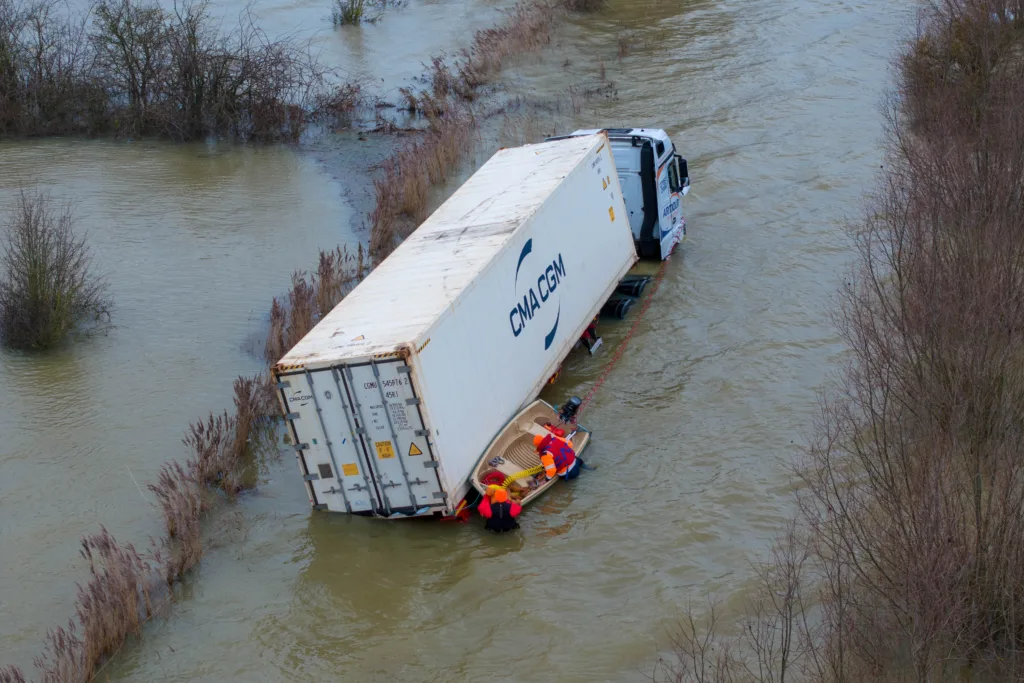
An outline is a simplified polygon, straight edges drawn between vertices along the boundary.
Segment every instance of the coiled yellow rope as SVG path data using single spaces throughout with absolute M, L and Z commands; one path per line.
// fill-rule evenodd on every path
M 512 483 L 518 479 L 538 474 L 544 471 L 544 465 L 540 465 L 529 469 L 520 471 L 506 477 L 500 487 L 507 489 Z

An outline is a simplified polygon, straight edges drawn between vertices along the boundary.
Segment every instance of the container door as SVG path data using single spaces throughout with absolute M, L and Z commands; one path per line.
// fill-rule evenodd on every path
M 374 484 L 374 479 L 356 432 L 352 409 L 339 379 L 341 374 L 333 368 L 284 376 L 281 389 L 288 407 L 288 417 L 304 477 L 313 495 L 315 508 L 348 513 L 373 513 L 382 507 L 381 497 Z
M 367 456 L 376 475 L 375 483 L 383 500 L 383 514 L 414 514 L 447 507 L 447 500 L 439 480 L 438 464 L 422 420 L 420 401 L 416 394 L 409 374 L 410 368 L 402 359 L 345 366 L 344 375 L 355 404 L 354 409 L 364 430 L 362 437 Z

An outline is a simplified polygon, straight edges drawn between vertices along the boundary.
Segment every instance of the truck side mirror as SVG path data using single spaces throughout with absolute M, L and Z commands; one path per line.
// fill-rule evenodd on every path
M 689 178 L 688 171 L 688 165 L 686 159 L 677 154 L 676 159 L 679 165 L 679 174 L 681 186 L 685 187 L 688 183 Z

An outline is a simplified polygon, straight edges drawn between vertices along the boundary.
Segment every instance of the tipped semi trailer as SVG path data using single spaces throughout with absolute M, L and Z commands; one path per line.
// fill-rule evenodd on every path
M 637 261 L 634 236 L 608 133 L 600 131 L 497 152 L 306 336 L 274 366 L 279 397 L 311 504 L 318 509 L 384 517 L 451 515 L 468 492 L 473 468 L 496 434 L 537 395 Z

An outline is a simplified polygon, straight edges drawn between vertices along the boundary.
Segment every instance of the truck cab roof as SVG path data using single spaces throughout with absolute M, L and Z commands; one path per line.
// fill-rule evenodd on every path
M 660 168 L 675 152 L 675 148 L 668 135 L 663 129 L 653 128 L 608 128 L 604 129 L 582 129 L 563 136 L 549 138 L 547 141 L 605 133 L 613 147 L 620 150 L 626 147 L 640 147 L 643 141 L 651 141 L 654 147 L 656 167 Z M 618 163 L 629 163 L 620 154 Z
M 592 135 L 604 131 L 611 138 L 621 138 L 642 137 L 663 142 L 667 146 L 671 145 L 669 137 L 663 129 L 651 128 L 608 128 L 606 129 L 587 129 L 575 131 L 569 135 L 574 137 L 579 136 Z

